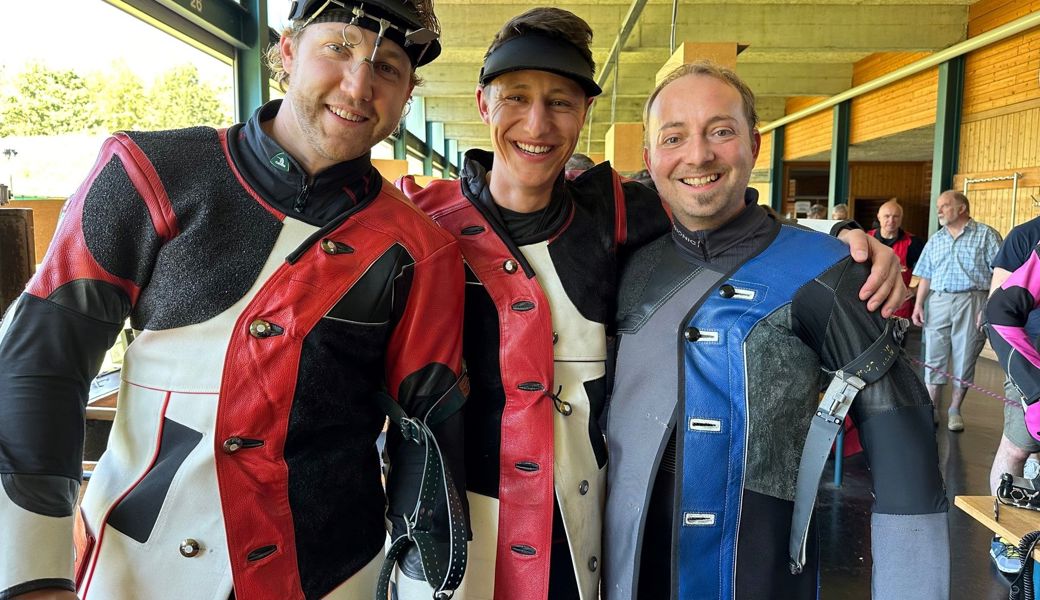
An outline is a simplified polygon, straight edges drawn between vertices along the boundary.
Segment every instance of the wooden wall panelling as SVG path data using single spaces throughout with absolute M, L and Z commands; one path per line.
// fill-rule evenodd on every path
M 1031 30 L 968 54 L 965 61 L 964 115 L 968 116 L 982 112 L 1040 99 L 1040 85 L 1037 74 L 1040 69 L 1040 30 Z
M 936 115 L 938 76 L 938 68 L 933 68 L 853 99 L 852 108 L 851 143 L 856 144 L 935 123 Z
M 863 162 L 850 164 L 850 201 L 858 197 L 879 200 L 867 206 L 855 206 L 856 202 L 851 202 L 854 213 L 862 225 L 869 228 L 881 203 L 892 197 L 897 198 L 904 209 L 904 229 L 919 234 L 926 234 L 929 203 L 928 192 L 930 181 L 930 163 L 922 162 Z
M 833 110 L 825 110 L 785 126 L 786 132 L 784 158 L 790 160 L 830 150 L 832 141 L 833 119 Z
M 1040 135 L 1037 128 L 1040 127 L 1040 107 L 1001 115 L 986 119 L 967 122 L 962 125 L 958 171 L 962 174 L 1031 167 L 1040 165 Z
M 932 52 L 878 52 L 870 55 L 856 62 L 853 66 L 852 86 L 855 87 L 929 56 Z
M 1040 9 L 1040 0 L 979 0 L 968 8 L 969 21 L 968 28 L 968 37 L 973 37 L 1036 11 Z
M 28 208 L 33 210 L 34 239 L 35 256 L 37 263 L 42 262 L 54 235 L 61 212 L 66 200 L 62 198 L 50 198 L 48 199 L 20 200 L 11 200 L 7 206 L 13 208 Z
M 785 116 L 807 108 L 828 98 L 827 96 L 794 96 L 786 99 L 785 104 Z
M 767 132 L 761 135 L 761 141 L 759 154 L 754 167 L 756 170 L 760 169 L 764 169 L 768 170 L 770 167 L 770 162 L 772 158 L 772 132 Z
M 965 178 L 973 179 L 1009 176 L 1016 172 L 1020 174 L 1017 202 L 1012 201 L 1013 180 L 1006 180 L 970 184 L 968 191 L 972 215 L 977 220 L 992 226 L 1005 235 L 1013 226 L 1040 215 L 1040 209 L 1034 206 L 1031 196 L 1035 196 L 1040 200 L 1040 166 L 1035 166 L 968 173 L 962 172 L 955 175 L 954 188 L 962 191 Z M 1012 204 L 1016 207 L 1012 218 Z
M 758 204 L 769 205 L 769 200 L 770 186 L 769 182 L 751 182 L 748 187 L 758 190 Z

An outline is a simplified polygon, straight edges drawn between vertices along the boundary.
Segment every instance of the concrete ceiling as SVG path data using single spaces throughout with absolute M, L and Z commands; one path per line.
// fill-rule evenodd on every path
M 786 98 L 797 96 L 830 96 L 852 87 L 853 63 L 875 52 L 940 50 L 966 39 L 969 0 L 680 0 L 676 22 L 676 42 L 734 42 L 748 46 L 738 57 L 737 71 L 755 90 L 764 123 L 783 116 Z M 669 57 L 672 15 L 672 0 L 573 0 L 552 5 L 570 10 L 590 23 L 595 33 L 593 51 L 599 75 L 630 9 L 644 4 L 621 52 L 618 71 L 607 79 L 602 96 L 596 101 L 578 146 L 579 151 L 603 152 L 605 132 L 612 122 L 640 122 L 643 103 L 654 84 L 655 75 Z M 546 2 L 509 2 L 478 0 L 437 0 L 435 5 L 443 30 L 443 55 L 420 73 L 428 82 L 415 93 L 425 97 L 427 120 L 444 122 L 445 137 L 458 140 L 460 151 L 472 147 L 491 148 L 486 126 L 481 122 L 475 106 L 474 89 L 484 53 L 495 32 L 511 17 Z

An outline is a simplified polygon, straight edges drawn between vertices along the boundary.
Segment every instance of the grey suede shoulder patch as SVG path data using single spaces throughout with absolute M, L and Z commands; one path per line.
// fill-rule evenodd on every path
M 749 431 L 745 488 L 752 491 L 787 500 L 794 500 L 798 468 L 813 409 L 818 403 L 820 372 L 818 356 L 791 331 L 791 304 L 785 304 L 754 326 L 745 343 Z M 789 365 L 799 365 L 793 370 Z

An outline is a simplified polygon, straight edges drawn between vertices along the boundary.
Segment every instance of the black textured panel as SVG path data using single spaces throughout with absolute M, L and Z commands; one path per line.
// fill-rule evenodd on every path
M 119 277 L 130 280 L 141 286 L 148 282 L 149 272 L 160 243 L 145 202 L 131 182 L 119 158 L 113 156 L 91 184 L 84 199 L 82 226 L 85 242 L 95 260 L 107 271 Z
M 300 578 L 305 597 L 309 599 L 321 598 L 364 566 L 376 555 L 385 538 L 384 517 L 385 503 L 376 444 L 385 417 L 373 398 L 385 378 L 384 354 L 390 331 L 389 325 L 366 325 L 323 318 L 304 339 L 297 381 L 296 394 L 290 414 L 284 453 L 288 468 L 289 500 L 292 511 Z
M 465 285 L 465 321 L 463 329 L 463 354 L 470 380 L 470 392 L 465 411 L 466 433 L 465 443 L 466 447 L 465 459 L 468 490 L 497 499 L 499 492 L 499 461 L 502 414 L 506 400 L 501 380 L 499 357 L 499 327 L 498 314 L 483 285 Z
M 396 280 L 406 268 L 414 264 L 414 260 L 402 246 L 396 243 L 383 253 L 367 270 L 364 274 L 331 309 L 326 316 L 336 319 L 369 324 L 389 323 L 393 314 L 394 293 Z M 404 295 L 399 303 L 404 305 Z
M 48 296 L 48 300 L 80 313 L 89 315 L 96 319 L 121 326 L 125 321 L 130 311 L 130 300 L 124 290 L 107 282 L 89 279 L 77 279 L 63 285 L 55 290 Z
M 134 313 L 135 327 L 158 330 L 183 326 L 205 321 L 221 313 L 237 301 L 250 289 L 263 266 L 281 230 L 281 222 L 253 199 L 237 181 L 224 155 L 215 130 L 200 127 L 173 131 L 129 134 L 151 160 L 168 195 L 181 233 L 162 247 L 156 257 L 151 279 L 142 292 Z
M 671 222 L 663 207 L 662 202 L 656 192 L 639 183 L 633 181 L 623 183 L 623 187 L 626 217 L 626 245 L 630 248 L 638 248 L 650 241 L 670 231 L 671 227 Z
M 607 450 L 602 429 L 600 425 L 600 418 L 603 412 L 606 400 L 606 376 L 593 380 L 584 382 L 584 387 L 590 403 L 589 430 L 590 442 L 596 458 L 597 465 L 601 468 L 607 464 Z
M 603 195 L 601 189 L 592 178 L 583 181 L 584 185 L 571 187 L 574 199 L 574 212 L 571 220 L 567 225 L 549 245 L 549 253 L 567 296 L 585 319 L 598 323 L 606 323 L 614 312 L 617 280 L 616 271 L 617 267 L 614 245 L 613 183 L 608 180 L 610 196 Z
M 146 543 L 154 527 L 161 508 L 173 479 L 186 458 L 202 439 L 202 433 L 164 417 L 162 437 L 158 454 L 155 463 L 142 480 L 113 509 L 108 521 L 108 525 L 141 543 Z

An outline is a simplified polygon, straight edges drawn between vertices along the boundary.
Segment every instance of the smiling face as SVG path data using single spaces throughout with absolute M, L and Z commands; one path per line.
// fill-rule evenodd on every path
M 576 82 L 566 77 L 539 70 L 523 70 L 503 74 L 475 92 L 482 120 L 488 124 L 495 156 L 492 174 L 492 194 L 497 201 L 504 200 L 506 195 L 522 195 L 529 198 L 543 198 L 547 204 L 555 180 L 561 172 L 575 148 L 591 101 Z
M 760 140 L 758 132 L 747 122 L 741 96 L 737 89 L 725 82 L 709 75 L 691 74 L 678 78 L 661 89 L 648 112 L 647 131 L 647 146 L 644 150 L 644 160 L 660 195 L 670 206 L 675 217 L 690 230 L 712 229 L 727 222 L 744 208 L 744 195 L 759 150 Z
M 284 37 L 279 41 L 284 68 L 290 76 L 288 89 L 272 133 L 276 140 L 292 154 L 311 175 L 334 164 L 360 157 L 392 133 L 399 123 L 404 106 L 412 90 L 410 61 L 400 46 L 387 38 L 381 42 L 374 62 L 368 63 L 377 34 L 368 30 L 355 28 L 354 35 L 360 32 L 360 43 L 351 49 L 346 43 L 343 23 L 330 22 L 309 24 L 294 40 Z

